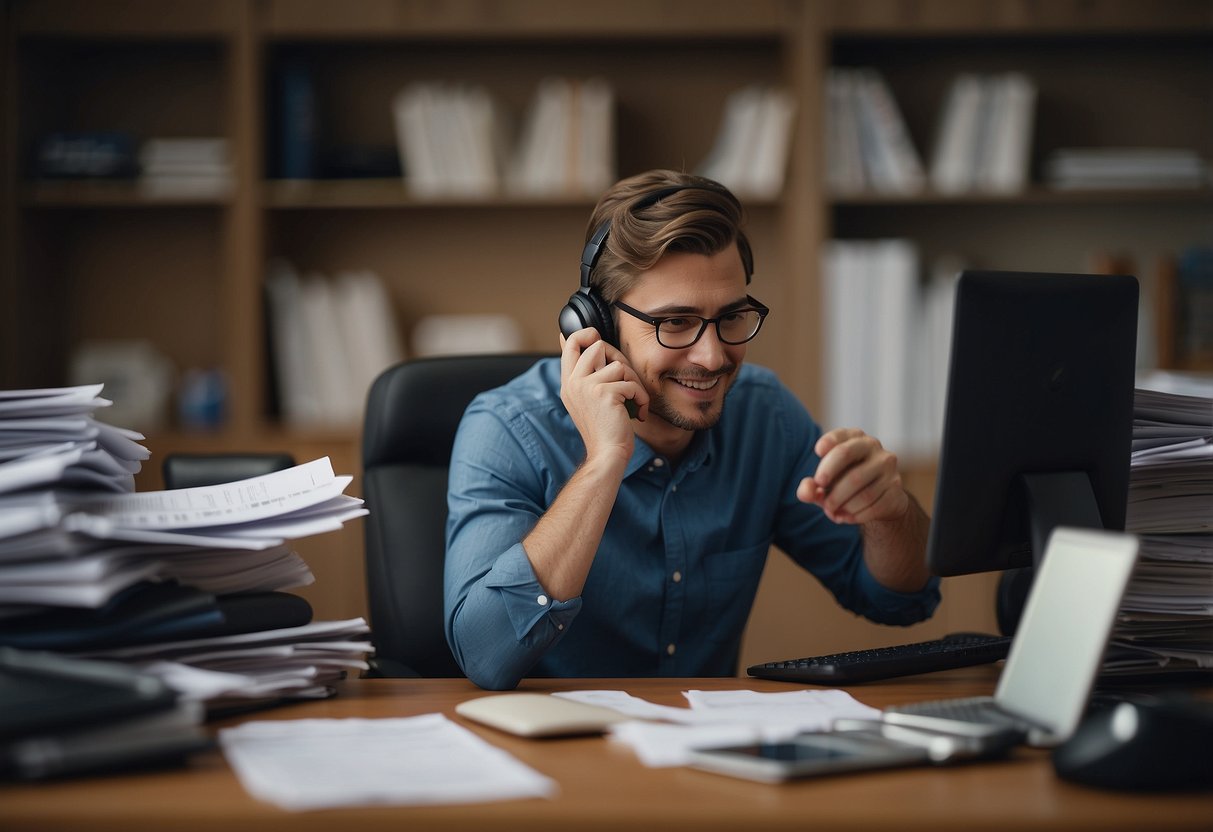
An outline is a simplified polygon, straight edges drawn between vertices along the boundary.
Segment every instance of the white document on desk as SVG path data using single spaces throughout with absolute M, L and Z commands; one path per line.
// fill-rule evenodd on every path
M 228 761 L 246 790 L 253 796 L 291 811 L 366 805 L 434 805 L 555 796 L 557 784 L 439 713 L 405 718 L 256 721 L 220 731 L 219 742 Z
M 880 711 L 860 702 L 842 690 L 801 690 L 765 693 L 741 689 L 729 691 L 684 691 L 689 708 L 659 705 L 618 690 L 600 690 L 559 692 L 554 695 L 617 710 L 638 719 L 610 726 L 611 739 L 630 747 L 644 765 L 651 767 L 686 765 L 689 749 L 763 741 L 785 740 L 801 732 L 827 730 L 836 718 L 875 718 Z M 638 720 L 659 720 L 663 722 L 647 722 Z

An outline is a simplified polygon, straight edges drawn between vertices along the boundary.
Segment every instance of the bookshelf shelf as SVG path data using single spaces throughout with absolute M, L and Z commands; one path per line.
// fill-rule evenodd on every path
M 558 196 L 517 197 L 492 194 L 481 197 L 422 198 L 411 194 L 402 179 L 362 179 L 358 180 L 270 180 L 263 184 L 263 202 L 267 207 L 280 209 L 303 208 L 404 208 L 417 210 L 497 207 L 502 209 L 534 207 L 590 209 L 593 203 L 590 198 L 578 195 Z
M 1060 190 L 1037 187 L 1015 194 L 974 193 L 966 194 L 946 194 L 930 193 L 907 195 L 868 194 L 831 197 L 830 203 L 835 209 L 850 210 L 855 209 L 936 206 L 989 206 L 1078 205 L 1145 205 L 1163 203 L 1213 205 L 1213 189 L 1104 189 Z
M 27 206 L 46 208 L 159 208 L 175 206 L 193 207 L 202 206 L 224 207 L 232 201 L 230 195 L 206 194 L 163 194 L 149 193 L 137 183 L 131 182 L 82 181 L 74 181 L 33 183 L 26 186 L 22 195 L 22 203 Z

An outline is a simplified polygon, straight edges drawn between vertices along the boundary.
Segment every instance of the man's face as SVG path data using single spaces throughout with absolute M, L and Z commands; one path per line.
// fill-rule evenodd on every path
M 658 343 L 654 326 L 620 311 L 617 318 L 621 348 L 651 396 L 650 420 L 636 429 L 647 440 L 650 433 L 670 440 L 675 430 L 692 431 L 712 427 L 721 415 L 725 395 L 745 357 L 746 345 L 728 345 L 720 341 L 716 327 L 710 324 L 696 343 L 684 349 L 669 349 Z M 730 309 L 747 306 L 745 270 L 735 245 L 713 255 L 668 253 L 619 300 L 652 317 L 670 317 L 682 314 L 713 318 Z

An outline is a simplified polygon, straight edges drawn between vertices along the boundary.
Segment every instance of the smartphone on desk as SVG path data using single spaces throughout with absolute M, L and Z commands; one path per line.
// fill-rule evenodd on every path
M 723 747 L 692 749 L 690 753 L 690 765 L 697 769 L 769 783 L 777 783 L 800 778 L 931 763 L 930 751 L 925 747 L 894 742 L 875 734 L 856 732 L 803 733 L 787 741 L 758 743 Z

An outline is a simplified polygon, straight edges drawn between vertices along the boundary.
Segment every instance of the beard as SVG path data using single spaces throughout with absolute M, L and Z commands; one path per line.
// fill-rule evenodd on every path
M 689 431 L 706 430 L 716 425 L 722 415 L 724 403 L 724 395 L 718 400 L 702 402 L 695 406 L 697 412 L 689 414 L 675 407 L 665 395 L 656 394 L 651 397 L 649 408 L 650 414 L 655 415 L 677 428 Z M 696 380 L 707 380 L 717 377 L 721 377 L 721 383 L 727 385 L 731 383 L 731 377 L 737 365 L 730 365 L 715 373 L 690 377 Z

